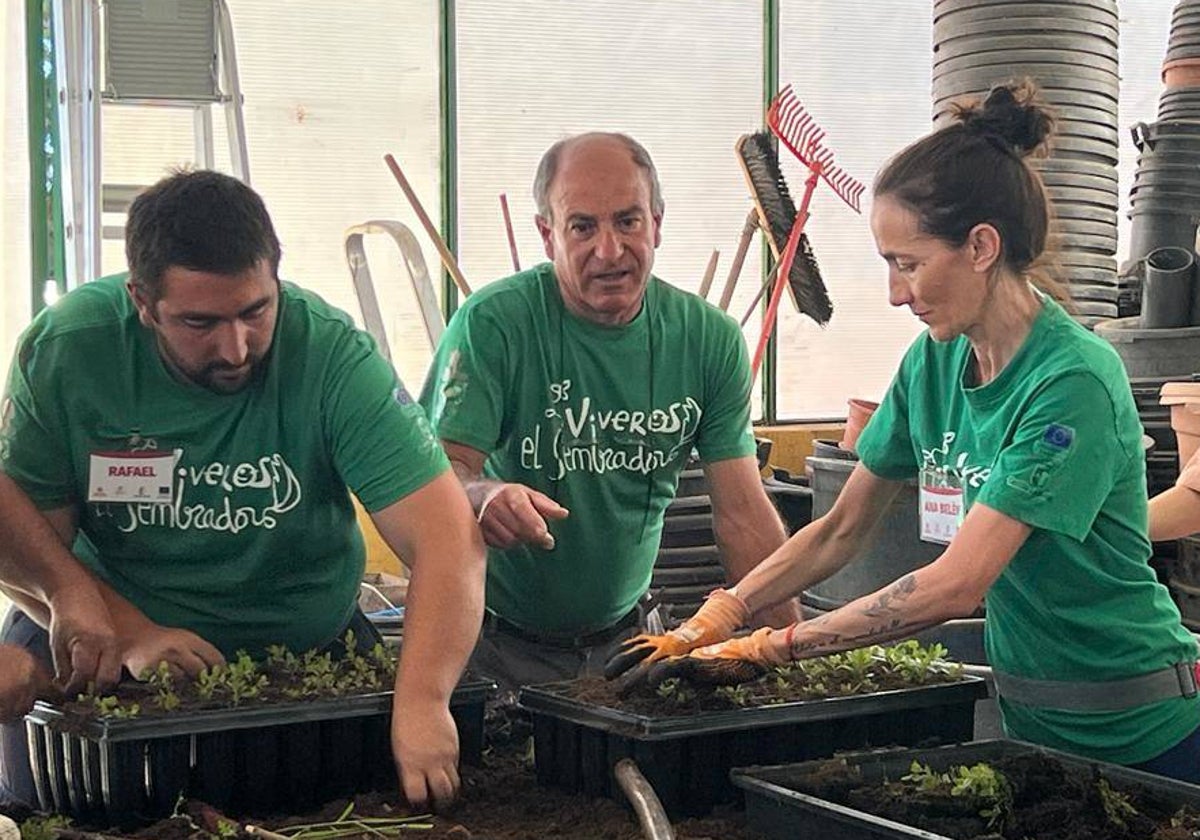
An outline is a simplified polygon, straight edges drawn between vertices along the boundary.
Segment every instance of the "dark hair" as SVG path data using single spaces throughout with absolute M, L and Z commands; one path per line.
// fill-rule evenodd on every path
M 635 164 L 645 172 L 650 187 L 651 209 L 654 215 L 661 216 L 664 210 L 664 202 L 656 168 L 647 150 L 638 142 L 624 133 L 612 132 L 591 132 L 562 139 L 553 144 L 544 154 L 539 163 L 533 187 L 533 194 L 538 214 L 549 221 L 553 217 L 549 201 L 549 192 L 553 181 L 557 173 L 562 153 L 567 146 L 582 140 L 605 137 L 620 141 L 627 147 Z
M 262 259 L 269 260 L 273 276 L 277 277 L 281 248 L 263 201 L 250 187 L 234 177 L 210 170 L 177 172 L 161 180 L 137 196 L 130 207 L 125 233 L 126 253 L 130 279 L 153 301 L 160 299 L 163 274 L 172 266 L 226 275 L 237 274 L 251 268 Z
M 994 87 L 983 100 L 953 107 L 955 122 L 915 142 L 894 156 L 879 173 L 874 184 L 874 194 L 893 198 L 918 216 L 920 230 L 958 248 L 977 224 L 988 223 L 998 231 L 1003 249 L 999 265 L 1025 278 L 1056 299 L 1069 302 L 1066 285 L 1054 279 L 1047 268 L 1047 244 L 1052 212 L 1042 180 L 1025 158 L 1045 152 L 1055 126 L 1055 117 L 1038 99 L 1036 87 L 1028 80 Z

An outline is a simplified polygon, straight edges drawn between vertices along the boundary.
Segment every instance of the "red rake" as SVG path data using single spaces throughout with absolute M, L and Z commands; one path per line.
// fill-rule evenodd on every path
M 851 209 L 860 213 L 860 201 L 865 188 L 861 183 L 833 163 L 833 153 L 821 144 L 825 133 L 807 112 L 789 84 L 774 99 L 767 112 L 767 123 L 771 130 L 804 165 L 818 174 Z
M 833 153 L 822 143 L 825 133 L 816 123 L 788 84 L 773 100 L 767 112 L 767 122 L 772 132 L 799 160 L 810 171 L 804 186 L 804 192 L 783 253 L 780 258 L 777 274 L 752 364 L 752 377 L 757 375 L 768 342 L 775 326 L 779 304 L 807 220 L 812 195 L 819 180 L 824 180 L 845 203 L 856 212 L 860 212 L 860 202 L 865 186 L 833 163 Z

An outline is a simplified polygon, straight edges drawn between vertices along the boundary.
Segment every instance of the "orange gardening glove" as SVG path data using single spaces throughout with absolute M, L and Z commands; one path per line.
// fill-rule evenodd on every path
M 674 677 L 711 685 L 734 685 L 757 679 L 769 669 L 790 662 L 790 641 L 795 625 L 785 630 L 762 628 L 749 635 L 699 648 L 683 656 L 669 658 L 653 665 L 646 679 L 652 686 Z
M 643 634 L 626 641 L 608 661 L 605 668 L 605 678 L 613 679 L 638 666 L 635 676 L 640 676 L 649 665 L 664 658 L 683 655 L 698 647 L 725 640 L 748 621 L 750 612 L 744 601 L 730 590 L 717 589 L 712 592 L 694 615 L 677 628 L 665 634 L 655 636 Z

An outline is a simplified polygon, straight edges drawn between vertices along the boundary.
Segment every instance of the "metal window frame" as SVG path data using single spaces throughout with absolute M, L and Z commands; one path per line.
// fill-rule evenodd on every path
M 36 315 L 45 305 L 46 286 L 53 281 L 62 291 L 66 278 L 65 249 L 63 235 L 62 155 L 59 140 L 57 96 L 57 73 L 55 65 L 52 8 L 51 0 L 25 0 L 25 34 L 27 79 L 27 89 L 30 244 L 30 293 L 31 315 Z

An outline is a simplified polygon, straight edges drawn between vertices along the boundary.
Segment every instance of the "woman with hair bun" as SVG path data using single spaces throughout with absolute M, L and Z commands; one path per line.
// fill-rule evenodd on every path
M 906 147 L 886 164 L 875 181 L 871 228 L 887 271 L 889 302 L 910 309 L 928 328 L 909 348 L 880 407 L 857 442 L 859 462 L 831 510 L 801 530 L 734 587 L 712 594 L 693 619 L 669 634 L 632 639 L 610 662 L 610 677 L 634 668 L 627 681 L 683 676 L 710 682 L 742 682 L 775 665 L 903 638 L 986 605 L 984 641 L 1007 735 L 1085 756 L 1200 783 L 1200 699 L 1196 692 L 1197 644 L 1150 566 L 1142 430 L 1124 369 L 1113 349 L 1070 318 L 1064 287 L 1053 278 L 1046 253 L 1051 211 L 1041 180 L 1026 158 L 1045 149 L 1055 123 L 1029 83 L 997 87 L 981 102 L 958 109 L 955 122 Z M 871 594 L 806 622 L 731 639 L 750 616 L 836 573 L 867 546 L 877 523 L 908 479 L 918 479 L 922 539 L 946 545 L 939 558 Z

